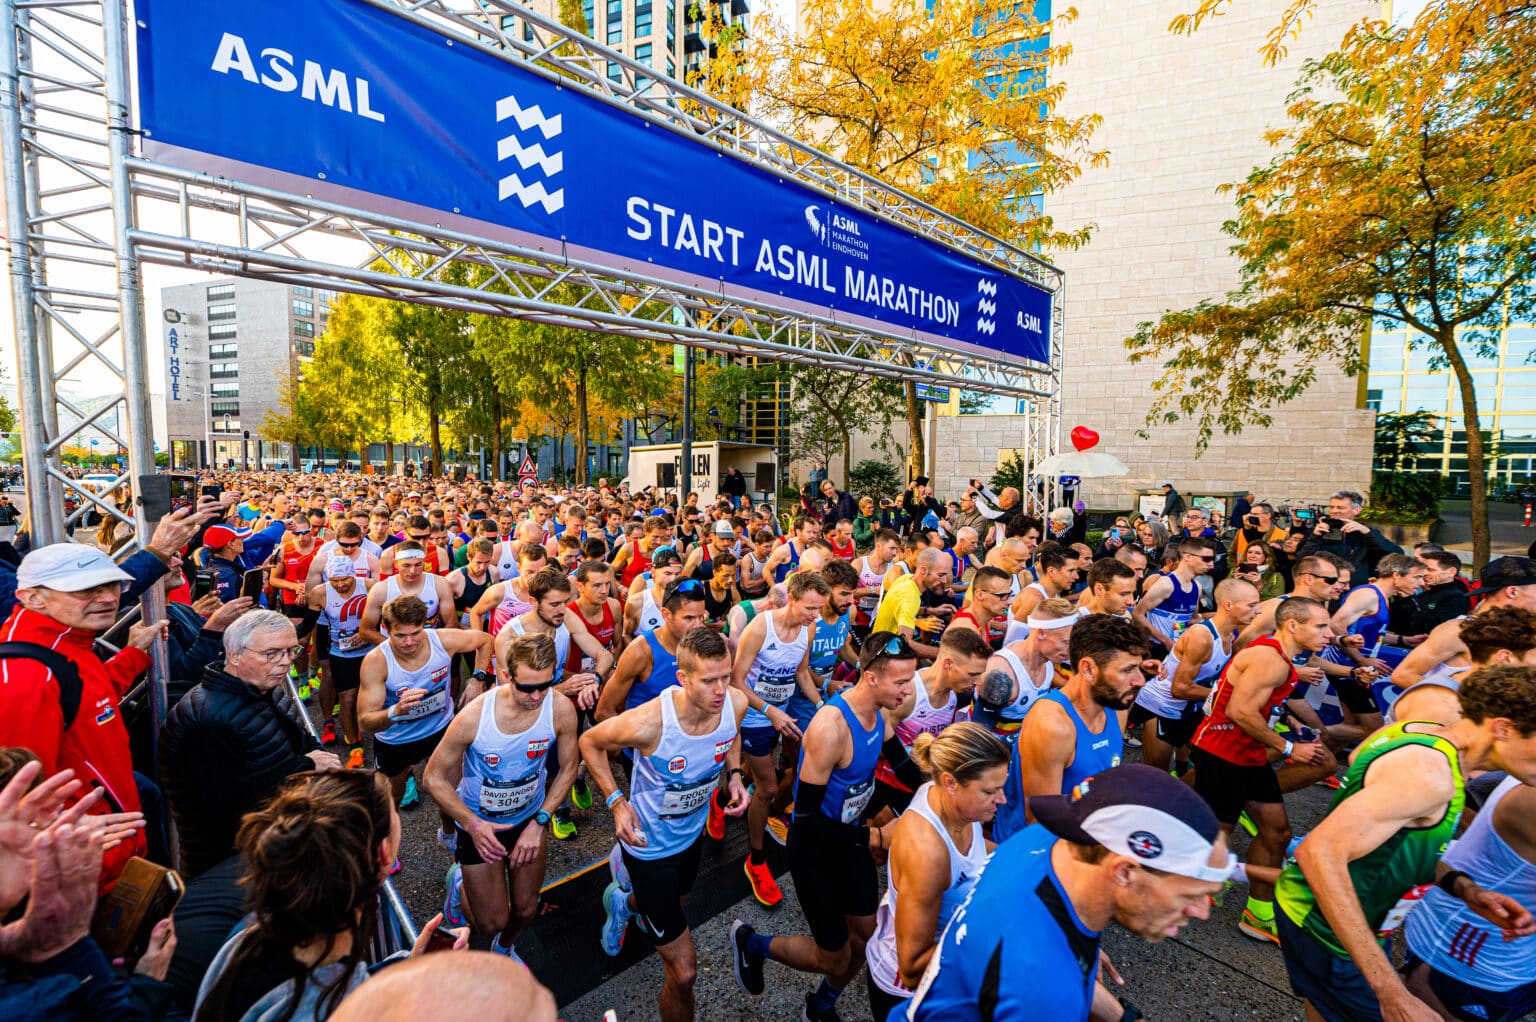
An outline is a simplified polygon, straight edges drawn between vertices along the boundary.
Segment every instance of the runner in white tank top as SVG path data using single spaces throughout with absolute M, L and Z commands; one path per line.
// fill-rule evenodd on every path
M 663 623 L 661 609 L 656 602 L 651 585 L 647 585 L 643 590 L 642 601 L 636 633 L 638 635 L 653 631 Z
M 553 689 L 554 648 L 548 636 L 516 640 L 509 650 L 509 678 L 471 702 L 453 720 L 424 771 L 423 784 L 452 823 L 455 864 L 448 871 L 445 917 L 465 916 L 479 935 L 493 939 L 492 950 L 518 960 L 512 945 L 536 916 L 545 867 L 545 826 L 570 789 L 579 768 L 576 709 L 569 699 Z
M 571 641 L 570 633 L 566 625 L 562 622 L 552 635 L 556 651 L 556 658 L 554 672 L 554 680 L 557 684 L 562 680 L 565 666 L 568 658 Z M 503 631 L 518 636 L 528 634 L 521 616 L 509 619 L 503 627 Z
M 970 892 L 988 860 L 987 846 L 980 822 L 970 824 L 970 838 L 966 852 L 959 851 L 931 801 L 934 785 L 931 781 L 919 786 L 911 802 L 910 811 L 925 820 L 941 838 L 949 856 L 948 883 L 941 897 L 934 939 L 941 933 Z M 888 884 L 877 911 L 875 933 L 866 946 L 866 956 L 870 978 L 883 992 L 898 998 L 909 998 L 912 993 L 900 981 L 895 928 L 898 893 L 893 880 Z
M 397 658 L 391 641 L 378 646 L 387 664 L 385 710 L 389 711 L 399 702 L 401 693 L 409 689 L 423 689 L 427 694 L 400 715 L 392 717 L 396 722 L 375 735 L 375 741 L 391 745 L 402 745 L 432 736 L 446 728 L 453 716 L 453 707 L 449 689 L 451 670 L 451 656 L 444 648 L 436 630 L 426 630 L 425 635 L 430 651 L 425 663 L 414 669 L 404 668 Z

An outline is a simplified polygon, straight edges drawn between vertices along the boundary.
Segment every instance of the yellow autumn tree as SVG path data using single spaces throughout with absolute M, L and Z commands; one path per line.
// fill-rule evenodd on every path
M 1090 228 L 1059 230 L 1036 200 L 1076 179 L 1086 165 L 1104 165 L 1108 154 L 1091 146 L 1099 116 L 1064 117 L 1058 110 L 1065 89 L 1060 72 L 1069 48 L 1049 45 L 1050 22 L 1038 22 L 1015 0 L 956 0 L 928 5 L 921 0 L 800 0 L 798 25 L 785 25 L 763 15 L 754 20 L 751 38 L 737 45 L 730 26 L 715 32 L 716 54 L 693 79 L 695 85 L 743 111 L 986 232 L 1024 248 L 1073 248 L 1087 242 Z M 906 388 L 912 462 L 919 467 L 923 459 L 920 406 L 911 383 Z M 1070 7 L 1055 14 L 1058 23 L 1076 16 Z
M 1306 390 L 1322 365 L 1354 374 L 1364 369 L 1361 342 L 1375 321 L 1407 328 L 1411 343 L 1429 349 L 1434 362 L 1453 372 L 1460 398 L 1471 497 L 1474 561 L 1484 564 L 1491 550 L 1487 516 L 1488 453 L 1469 356 L 1495 353 L 1502 324 L 1536 319 L 1536 120 L 1536 83 L 1528 59 L 1536 49 L 1536 6 L 1432 3 L 1413 24 L 1396 28 L 1372 19 L 1354 27 L 1336 52 L 1307 63 L 1288 108 L 1289 124 L 1269 135 L 1277 155 L 1229 190 L 1236 200 L 1236 214 L 1225 226 L 1241 264 L 1240 283 L 1223 301 L 1209 301 L 1141 325 L 1127 343 L 1133 361 L 1155 360 L 1165 367 L 1147 423 L 1195 419 L 1202 448 L 1216 428 L 1229 433 L 1272 424 L 1274 409 Z

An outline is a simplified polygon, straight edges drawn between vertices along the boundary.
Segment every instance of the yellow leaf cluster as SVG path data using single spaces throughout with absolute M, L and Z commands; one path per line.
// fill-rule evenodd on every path
M 987 232 L 1024 247 L 1074 247 L 1087 241 L 1087 231 L 1058 231 L 1035 200 L 1077 178 L 1085 166 L 1103 165 L 1108 155 L 1090 144 L 1099 116 L 1065 117 L 1058 112 L 1064 89 L 1059 69 L 1068 56 L 1066 48 L 1049 46 L 1050 23 L 1036 21 L 1025 6 L 1001 0 L 956 0 L 926 7 L 920 0 L 801 0 L 796 26 L 759 17 L 750 38 L 720 47 L 693 83 L 728 103 Z M 1076 16 L 1070 7 L 1055 15 L 1058 22 Z

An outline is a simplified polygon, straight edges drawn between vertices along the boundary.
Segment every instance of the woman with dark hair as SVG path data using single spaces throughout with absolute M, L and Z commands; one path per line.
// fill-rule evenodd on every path
M 297 775 L 265 807 L 244 817 L 235 843 L 245 862 L 244 885 L 250 915 L 219 951 L 203 981 L 194 1010 L 194 1022 L 319 1022 L 333 1013 L 344 997 L 369 976 L 366 954 L 376 929 L 377 895 L 387 877 L 400 843 L 400 823 L 386 777 L 376 772 L 337 770 Z M 440 914 L 424 926 L 412 954 L 420 954 L 441 918 Z

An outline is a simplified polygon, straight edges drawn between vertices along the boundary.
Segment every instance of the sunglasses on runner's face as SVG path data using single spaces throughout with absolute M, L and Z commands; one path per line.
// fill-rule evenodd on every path
M 1337 575 L 1328 576 L 1312 573 L 1312 577 L 1327 584 L 1331 585 L 1337 583 L 1339 576 Z
M 360 541 L 346 542 L 338 541 L 337 545 L 343 549 L 355 549 L 359 548 L 361 544 Z
M 527 684 L 516 682 L 512 682 L 513 686 L 517 691 L 528 694 L 542 692 L 553 688 L 556 683 L 552 678 L 550 681 L 536 684 Z

